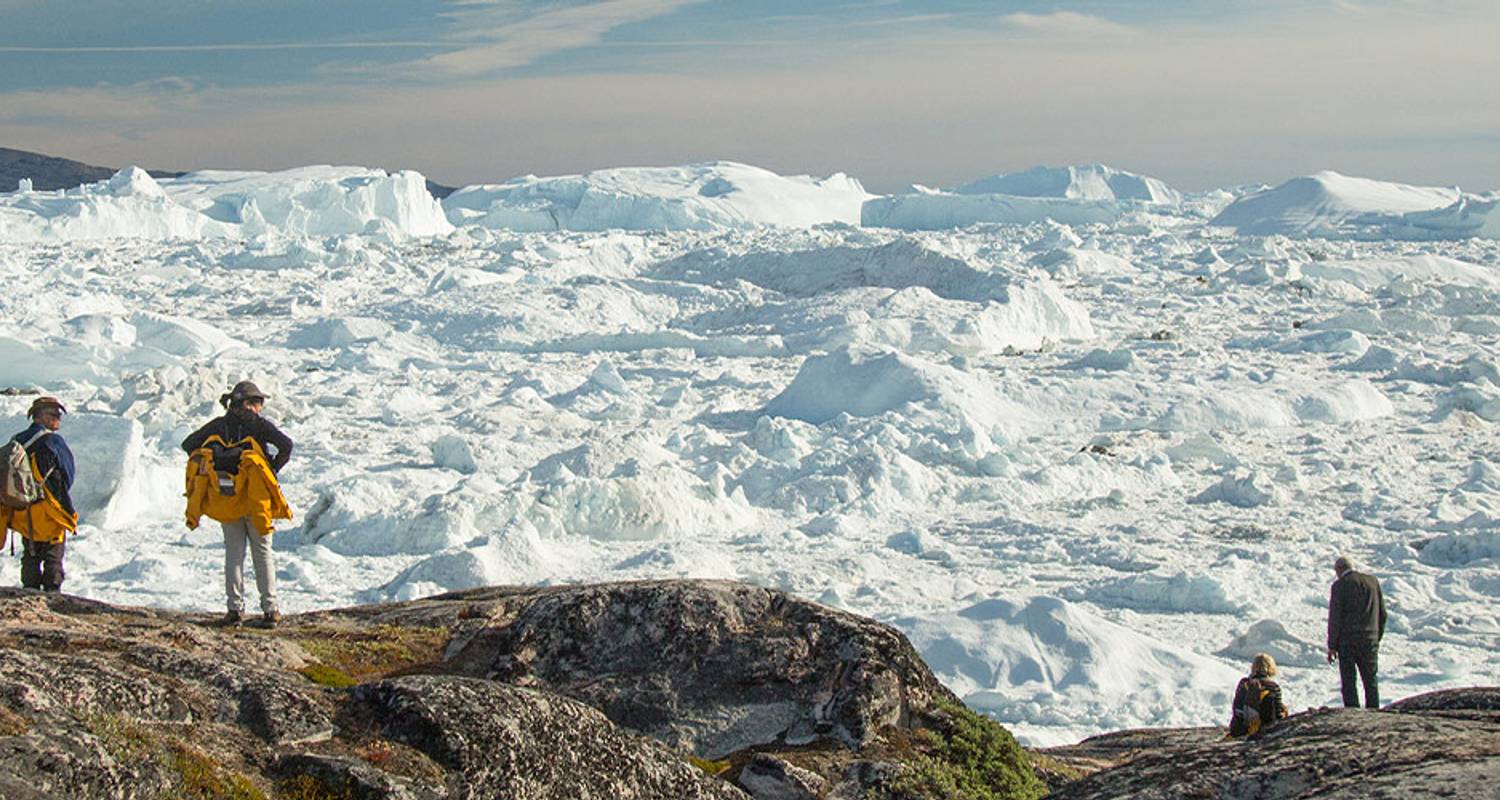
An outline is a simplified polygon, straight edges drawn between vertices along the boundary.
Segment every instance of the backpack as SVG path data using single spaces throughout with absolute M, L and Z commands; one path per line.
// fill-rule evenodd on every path
M 51 432 L 44 429 L 24 443 L 13 439 L 0 446 L 0 505 L 12 509 L 25 509 L 45 498 L 43 486 L 37 479 L 28 450 L 37 440 Z
M 1231 736 L 1252 736 L 1279 719 L 1279 710 L 1276 703 L 1276 698 L 1270 687 L 1259 678 L 1252 677 L 1244 681 L 1244 698 L 1241 704 L 1236 708 L 1230 732 Z

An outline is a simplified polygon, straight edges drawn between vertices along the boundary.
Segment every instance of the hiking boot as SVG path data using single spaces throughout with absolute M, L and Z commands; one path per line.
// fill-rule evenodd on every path
M 279 611 L 274 609 L 264 613 L 262 623 L 265 628 L 276 628 L 281 620 L 281 615 Z
M 244 614 L 240 611 L 234 610 L 230 610 L 220 619 L 220 625 L 226 627 L 238 627 L 244 622 Z

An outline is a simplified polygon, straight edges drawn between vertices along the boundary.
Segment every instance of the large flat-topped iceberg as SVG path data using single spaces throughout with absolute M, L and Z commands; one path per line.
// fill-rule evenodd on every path
M 675 167 L 607 169 L 580 175 L 552 177 L 524 176 L 502 184 L 464 187 L 444 200 L 443 206 L 451 223 L 517 231 L 688 230 L 745 229 L 764 225 L 806 227 L 827 222 L 859 223 L 861 205 L 871 196 L 858 181 L 841 173 L 820 179 L 803 176 L 784 176 L 750 165 L 720 161 Z
M 1422 187 L 1347 176 L 1331 171 L 1291 179 L 1277 186 L 1236 200 L 1209 222 L 1213 225 L 1234 228 L 1240 234 L 1342 239 L 1448 239 L 1500 235 L 1500 219 L 1491 219 L 1499 197 L 1466 195 L 1457 188 Z
M 154 180 L 141 168 L 127 167 L 108 180 L 59 191 L 20 191 L 0 196 L 0 242 L 72 241 L 123 238 L 158 240 L 221 238 L 240 238 L 268 234 L 319 236 L 373 233 L 410 236 L 440 235 L 451 230 L 438 202 L 427 192 L 423 176 L 410 170 L 393 174 L 367 168 L 314 166 L 278 172 L 197 172 L 176 179 Z
M 1174 209 L 1180 206 L 1183 196 L 1159 180 L 1097 164 L 1065 167 L 1038 167 L 1021 172 L 988 177 L 946 191 L 915 187 L 907 193 L 872 199 L 863 206 L 861 220 L 865 226 L 917 230 L 941 230 L 979 224 L 1024 224 L 1049 220 L 1064 224 L 1112 223 L 1128 210 L 1156 208 Z
M 1182 195 L 1159 179 L 1135 174 L 1101 164 L 1058 167 L 1039 166 L 1020 172 L 991 176 L 952 189 L 955 194 L 999 194 L 1026 197 L 1044 197 L 1098 201 L 1131 201 L 1163 205 L 1178 205 L 1182 200 Z

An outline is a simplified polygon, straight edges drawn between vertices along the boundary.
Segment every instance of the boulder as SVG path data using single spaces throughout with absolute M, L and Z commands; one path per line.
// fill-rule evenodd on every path
M 498 597 L 487 621 L 448 662 L 453 672 L 558 692 L 597 707 L 616 723 L 711 759 L 760 744 L 803 744 L 828 738 L 858 749 L 886 730 L 914 725 L 940 702 L 957 699 L 939 683 L 904 636 L 886 625 L 760 587 L 724 581 L 653 581 L 526 590 Z

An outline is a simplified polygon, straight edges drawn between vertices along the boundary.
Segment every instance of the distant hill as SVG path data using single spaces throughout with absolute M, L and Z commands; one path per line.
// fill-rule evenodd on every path
M 70 188 L 86 183 L 109 179 L 118 169 L 92 165 L 77 161 L 25 151 L 0 147 L 0 192 L 14 191 L 20 179 L 31 178 L 35 190 L 52 190 Z M 157 178 L 175 177 L 183 173 L 153 170 L 149 174 Z
M 69 188 L 110 178 L 120 168 L 98 166 L 76 161 L 22 150 L 0 147 L 0 193 L 14 191 L 22 178 L 31 178 L 35 190 L 52 190 Z M 454 192 L 456 188 L 443 185 L 427 180 L 427 188 L 434 197 L 441 199 Z M 160 170 L 147 170 L 153 178 L 168 178 L 177 177 L 186 173 Z

